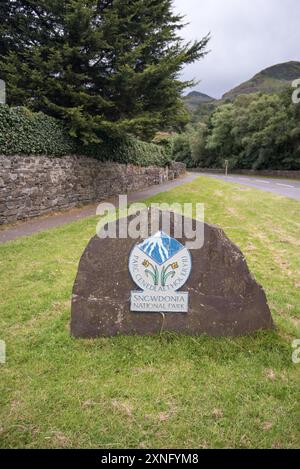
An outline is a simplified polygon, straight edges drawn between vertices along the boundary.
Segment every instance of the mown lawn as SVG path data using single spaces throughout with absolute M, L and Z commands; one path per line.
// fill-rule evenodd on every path
M 173 202 L 205 202 L 206 220 L 222 227 L 230 238 L 243 250 L 253 273 L 266 290 L 273 316 L 278 327 L 276 331 L 235 339 L 218 339 L 206 337 L 183 337 L 167 334 L 155 337 L 122 337 L 91 340 L 76 340 L 69 336 L 70 295 L 80 256 L 95 230 L 96 217 L 91 218 L 0 246 L 0 338 L 7 342 L 7 363 L 0 366 L 0 447 L 83 447 L 120 448 L 124 447 L 157 448 L 290 447 L 297 447 L 300 443 L 300 409 L 299 400 L 300 366 L 292 363 L 292 340 L 300 337 L 300 267 L 300 203 L 237 185 L 201 177 L 191 183 L 155 197 L 150 201 Z

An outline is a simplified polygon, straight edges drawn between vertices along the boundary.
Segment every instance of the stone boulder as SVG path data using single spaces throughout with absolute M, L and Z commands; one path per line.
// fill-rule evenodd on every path
M 132 290 L 137 290 L 128 270 L 128 259 L 132 248 L 143 240 L 100 238 L 96 236 L 91 239 L 81 258 L 73 289 L 71 319 L 71 334 L 76 337 L 89 338 L 120 335 L 151 335 L 166 331 L 190 335 L 207 334 L 211 336 L 239 336 L 261 330 L 272 329 L 274 326 L 264 291 L 250 273 L 244 256 L 238 247 L 232 243 L 220 228 L 204 223 L 204 244 L 201 249 L 191 250 L 192 266 L 190 277 L 181 290 L 189 293 L 189 307 L 187 313 L 182 313 L 130 312 L 130 295 Z M 172 216 L 170 232 L 170 237 L 174 232 L 174 217 Z M 179 240 L 183 245 L 187 240 L 183 237 Z

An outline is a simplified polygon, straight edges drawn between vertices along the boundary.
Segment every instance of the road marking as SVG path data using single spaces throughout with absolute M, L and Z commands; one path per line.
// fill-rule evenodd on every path
M 270 182 L 268 181 L 255 179 L 257 180 L 254 180 L 261 183 L 270 184 Z
M 292 188 L 296 188 L 293 186 L 289 185 L 280 183 L 276 183 L 276 185 L 284 187 Z

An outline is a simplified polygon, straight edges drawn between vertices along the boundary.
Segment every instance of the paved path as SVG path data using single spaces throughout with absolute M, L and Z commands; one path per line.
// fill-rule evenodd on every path
M 207 173 L 202 173 L 203 176 L 207 176 L 223 180 L 229 182 L 236 183 L 259 189 L 279 195 L 294 199 L 300 201 L 300 181 L 295 181 L 287 179 L 255 177 L 253 176 L 246 177 L 248 176 L 231 175 L 227 176 L 219 174 Z
M 31 235 L 35 233 L 40 232 L 85 218 L 96 214 L 96 210 L 98 203 L 80 208 L 76 208 L 66 211 L 48 215 L 49 216 L 39 217 L 26 221 L 21 221 L 14 225 L 7 228 L 4 225 L 0 232 L 0 244 L 22 237 Z M 196 178 L 199 177 L 199 173 L 188 173 L 187 175 L 172 181 L 158 185 L 152 186 L 142 191 L 134 192 L 128 195 L 128 202 L 130 203 L 145 199 L 159 193 L 167 191 L 173 188 L 186 183 L 191 182 Z M 114 197 L 101 202 L 109 202 L 117 204 L 118 198 Z

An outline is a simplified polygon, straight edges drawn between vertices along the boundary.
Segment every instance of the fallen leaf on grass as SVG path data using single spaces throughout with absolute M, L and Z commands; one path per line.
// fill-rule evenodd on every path
M 120 401 L 116 399 L 113 399 L 112 402 L 113 407 L 118 410 L 121 411 L 131 417 L 132 416 L 133 408 L 129 403 Z
M 273 381 L 275 381 L 276 377 L 276 375 L 274 371 L 275 370 L 269 369 L 268 368 L 265 372 L 267 378 Z
M 65 447 L 69 445 L 69 441 L 68 437 L 65 436 L 62 432 L 58 431 L 54 432 L 53 433 L 53 438 L 55 442 L 55 445 L 58 446 Z
M 223 417 L 223 413 L 222 410 L 215 408 L 212 413 L 213 417 L 216 418 L 221 418 Z
M 166 412 L 160 412 L 158 416 L 160 421 L 167 421 L 169 418 L 170 416 L 171 415 Z
M 86 400 L 86 401 L 82 403 L 82 407 L 85 408 L 93 406 L 96 403 L 91 399 L 90 399 Z
M 273 426 L 274 425 L 270 422 L 265 422 L 263 425 L 263 430 L 266 431 L 270 430 Z

